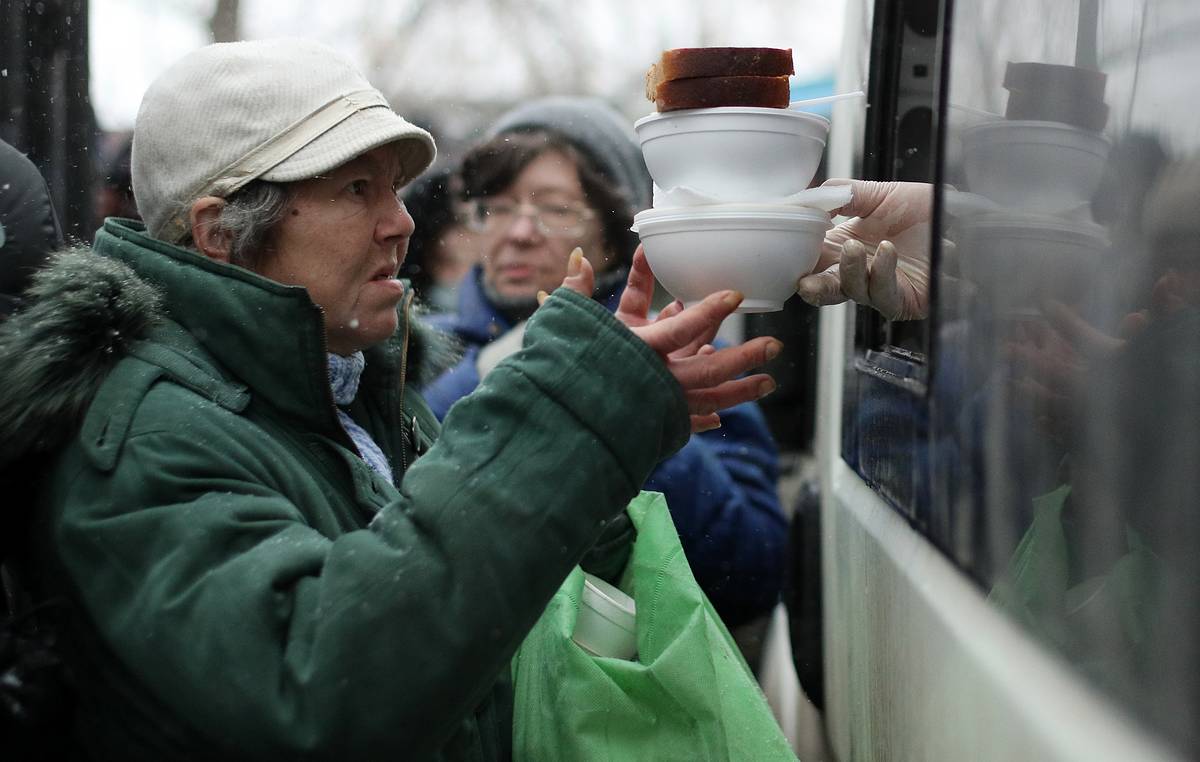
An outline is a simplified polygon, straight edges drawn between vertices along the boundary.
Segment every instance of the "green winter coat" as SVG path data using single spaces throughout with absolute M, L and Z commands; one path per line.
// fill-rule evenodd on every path
M 689 420 L 681 391 L 656 355 L 594 302 L 561 288 L 529 322 L 525 348 L 452 410 L 441 429 L 406 381 L 408 319 L 393 339 L 368 351 L 362 385 L 350 413 L 376 440 L 395 468 L 398 489 L 380 478 L 354 452 L 330 398 L 321 313 L 301 288 L 287 287 L 150 238 L 131 222 L 108 220 L 90 253 L 65 254 L 40 279 L 33 307 L 4 326 L 0 341 L 3 437 L 0 466 L 38 476 L 30 490 L 29 584 L 41 595 L 65 597 L 74 613 L 63 642 L 81 701 L 74 730 L 90 754 L 107 759 L 505 759 L 510 755 L 511 689 L 506 680 L 510 657 L 565 577 L 634 495 L 654 464 L 686 442 Z

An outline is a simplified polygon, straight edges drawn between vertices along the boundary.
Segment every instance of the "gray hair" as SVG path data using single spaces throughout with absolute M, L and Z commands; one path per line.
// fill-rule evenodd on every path
M 234 265 L 254 270 L 264 252 L 268 234 L 284 218 L 291 195 L 286 185 L 256 179 L 225 199 L 225 203 L 213 225 L 215 233 L 228 235 L 230 240 L 229 261 Z M 189 234 L 183 245 L 193 246 L 194 242 Z

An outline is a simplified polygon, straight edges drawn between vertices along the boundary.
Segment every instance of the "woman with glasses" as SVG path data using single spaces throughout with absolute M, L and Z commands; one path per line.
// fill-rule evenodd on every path
M 466 216 L 460 207 L 459 180 L 448 167 L 437 171 L 428 172 L 403 190 L 403 200 L 410 213 L 419 223 L 416 233 L 410 240 L 407 254 L 398 276 L 410 280 L 417 301 L 423 308 L 436 313 L 453 311 L 456 307 L 458 284 L 478 259 L 475 235 L 466 225 Z
M 430 318 L 432 323 L 458 337 L 466 347 L 463 359 L 422 391 L 435 414 L 442 418 L 454 402 L 472 391 L 498 362 L 521 348 L 525 321 L 537 308 L 539 291 L 550 292 L 564 279 L 573 250 L 580 248 L 596 274 L 593 298 L 612 312 L 617 309 L 638 239 L 629 229 L 635 210 L 650 206 L 650 178 L 626 120 L 598 99 L 554 97 L 531 102 L 504 115 L 489 132 L 491 138 L 465 155 L 461 169 L 469 226 L 475 231 L 483 259 L 460 285 L 457 313 Z M 664 493 L 695 576 L 727 624 L 739 624 L 771 610 L 780 590 L 786 525 L 777 498 L 777 450 L 758 406 L 748 403 L 720 412 L 720 428 L 692 436 L 687 446 L 654 470 L 643 488 Z

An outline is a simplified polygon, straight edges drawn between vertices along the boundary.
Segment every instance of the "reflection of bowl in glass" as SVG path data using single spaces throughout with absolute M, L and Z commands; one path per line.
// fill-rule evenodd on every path
M 1098 70 L 1075 66 L 1040 62 L 1008 62 L 1002 86 L 1009 91 L 1037 92 L 1060 99 L 1077 97 L 1088 100 L 1103 101 L 1107 75 Z
M 1056 122 L 999 120 L 976 125 L 962 131 L 964 166 L 969 189 L 1013 210 L 1052 214 L 1074 208 L 1088 202 L 1100 182 L 1109 150 L 1109 142 L 1101 135 Z
M 647 167 L 656 184 L 665 190 L 683 186 L 732 202 L 750 202 L 782 198 L 806 189 L 817 171 L 830 127 L 829 121 L 818 115 L 785 109 L 745 107 L 720 107 L 707 109 L 683 110 L 652 114 L 636 121 L 635 126 Z
M 981 297 L 1001 310 L 1036 309 L 1049 299 L 1073 305 L 1081 302 L 1098 281 L 1112 261 L 1102 256 L 1110 244 L 1104 228 L 1093 223 L 1074 221 L 1044 215 L 992 213 L 971 217 L 962 221 L 956 239 L 956 249 L 961 276 L 975 285 Z
M 828 214 L 820 210 L 792 205 L 753 204 L 725 204 L 717 205 L 644 210 L 635 216 L 634 231 L 639 232 L 648 262 L 661 284 L 687 307 L 718 291 L 729 289 L 740 291 L 745 297 L 737 312 L 749 313 L 780 310 L 787 299 L 795 293 L 796 280 L 810 272 L 818 259 L 825 232 L 832 226 Z
M 1076 96 L 1066 97 L 1034 91 L 1011 90 L 1009 95 L 1005 116 L 1011 120 L 1034 120 L 1060 122 L 1083 129 L 1097 132 L 1103 129 L 1108 119 L 1109 108 L 1102 100 L 1088 99 Z

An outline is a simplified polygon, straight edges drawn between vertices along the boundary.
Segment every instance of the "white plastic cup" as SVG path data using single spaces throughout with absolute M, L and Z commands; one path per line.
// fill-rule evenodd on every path
M 574 632 L 571 638 L 584 650 L 595 656 L 631 660 L 636 658 L 637 650 L 636 627 L 636 605 L 632 598 L 614 586 L 595 576 L 585 573 L 585 579 Z

